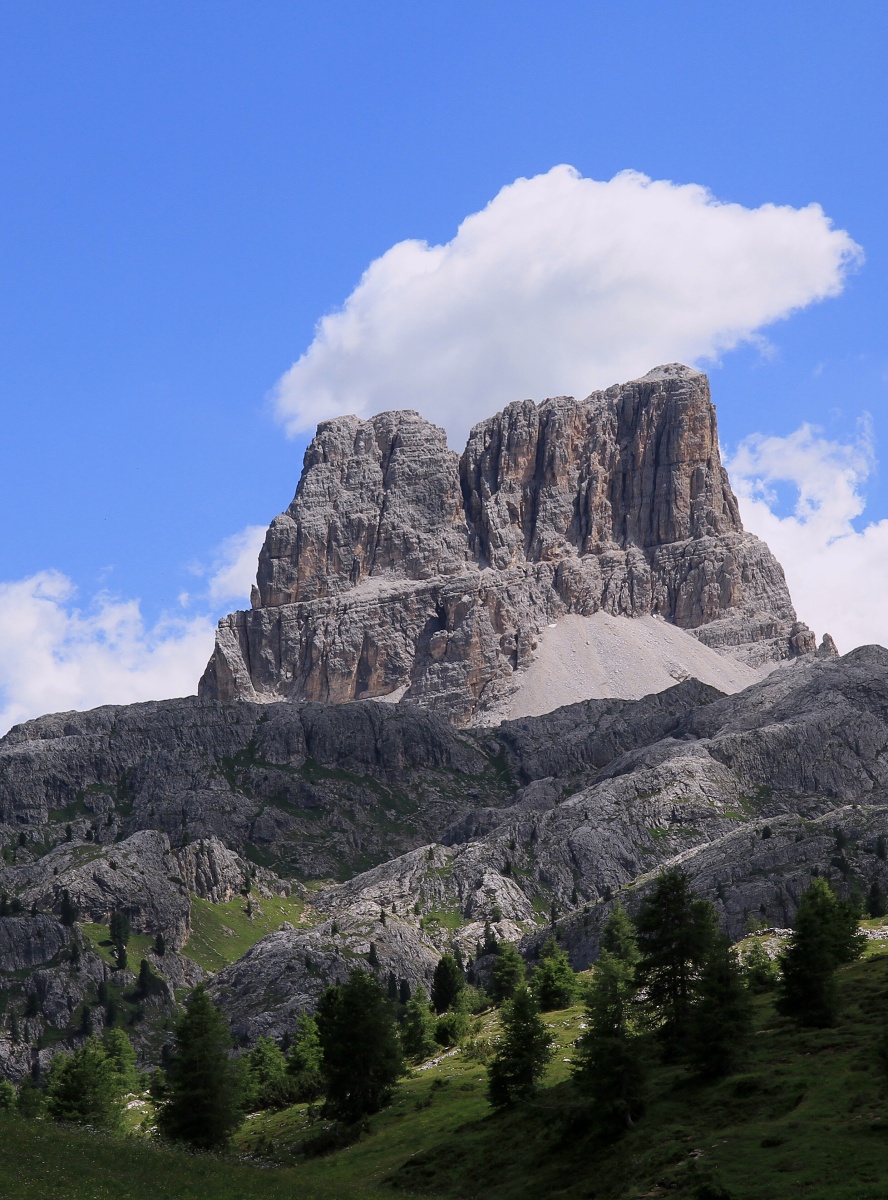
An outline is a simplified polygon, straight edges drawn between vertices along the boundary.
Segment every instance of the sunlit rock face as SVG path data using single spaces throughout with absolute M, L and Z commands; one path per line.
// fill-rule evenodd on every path
M 347 701 L 381 697 L 436 708 L 461 725 L 502 710 L 539 648 L 541 632 L 567 615 L 657 616 L 749 668 L 777 663 L 815 650 L 812 632 L 797 621 L 781 568 L 765 544 L 744 530 L 719 453 L 716 420 L 706 376 L 676 363 L 578 401 L 569 397 L 517 402 L 474 428 L 461 458 L 448 449 L 443 431 L 410 410 L 384 413 L 365 421 L 348 416 L 322 423 L 308 449 L 294 501 L 270 526 L 260 557 L 252 610 L 232 614 L 220 622 L 215 649 L 199 688 L 206 699 Z

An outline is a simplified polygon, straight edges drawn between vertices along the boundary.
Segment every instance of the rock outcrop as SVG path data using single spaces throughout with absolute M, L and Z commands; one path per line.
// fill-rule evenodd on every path
M 500 705 L 534 655 L 541 630 L 568 614 L 654 615 L 690 632 L 704 644 L 747 665 L 773 664 L 816 650 L 813 634 L 796 619 L 781 568 L 763 542 L 744 531 L 719 454 L 715 417 L 706 376 L 678 364 L 577 401 L 569 397 L 519 402 L 474 428 L 461 459 L 447 448 L 444 432 L 411 411 L 385 413 L 366 421 L 347 416 L 321 424 L 308 450 L 296 495 L 288 510 L 272 522 L 261 553 L 252 609 L 221 620 L 214 653 L 201 682 L 200 695 L 214 699 L 346 701 L 384 697 L 433 707 L 463 725 Z
M 690 875 L 695 892 L 715 903 L 721 924 L 734 940 L 743 936 L 751 922 L 787 927 L 814 873 L 826 877 L 841 896 L 865 892 L 873 880 L 888 890 L 884 845 L 888 830 L 888 650 L 867 646 L 842 658 L 814 655 L 773 674 L 738 696 L 722 697 L 693 681 L 635 703 L 591 702 L 499 727 L 488 746 L 521 784 L 508 806 L 476 808 L 441 834 L 441 844 L 425 845 L 315 895 L 314 905 L 328 920 L 311 931 L 274 935 L 258 945 L 250 961 L 261 974 L 261 988 L 250 994 L 246 959 L 221 974 L 217 994 L 243 1037 L 281 1030 L 277 1008 L 260 997 L 284 997 L 288 1015 L 315 1004 L 320 987 L 315 967 L 323 960 L 339 976 L 376 941 L 380 974 L 421 982 L 436 954 L 453 945 L 471 960 L 488 922 L 498 937 L 520 942 L 530 958 L 554 932 L 580 969 L 595 961 L 601 928 L 616 898 L 633 911 L 665 866 L 679 865 Z
M 878 851 L 888 833 L 888 650 L 865 646 L 840 659 L 826 650 L 783 666 L 740 694 L 727 696 L 693 679 L 639 700 L 593 700 L 486 729 L 460 730 L 428 710 L 370 702 L 340 706 L 178 700 L 46 717 L 15 728 L 0 743 L 0 887 L 16 905 L 0 923 L 0 980 L 19 1019 L 21 1038 L 33 1042 L 49 1025 L 70 1041 L 87 1020 L 101 1028 L 100 982 L 131 995 L 134 975 L 115 970 L 60 923 L 60 898 L 66 889 L 85 919 L 104 924 L 112 907 L 130 912 L 135 937 L 164 933 L 168 949 L 151 966 L 167 983 L 155 1015 L 166 1020 L 174 988 L 192 985 L 203 973 L 188 957 L 191 896 L 224 903 L 249 885 L 258 897 L 301 887 L 255 864 L 318 876 L 333 867 L 343 882 L 315 890 L 298 927 L 277 930 L 216 976 L 212 986 L 242 1040 L 288 1033 L 294 1016 L 356 965 L 426 987 L 436 958 L 450 945 L 472 959 L 488 921 L 498 937 L 519 941 L 530 956 L 553 922 L 578 967 L 594 959 L 600 926 L 615 895 L 631 908 L 663 867 L 678 862 L 691 874 L 696 890 L 716 903 L 725 928 L 736 938 L 750 918 L 786 927 L 815 869 L 846 895 L 877 880 L 888 890 L 888 867 Z M 0 1026 L 0 1071 L 20 1075 L 24 1063 L 8 1017 Z M 145 1017 L 145 1054 L 152 1054 L 151 1021 Z

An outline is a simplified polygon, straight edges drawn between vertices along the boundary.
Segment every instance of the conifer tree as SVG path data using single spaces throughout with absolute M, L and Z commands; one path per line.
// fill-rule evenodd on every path
M 108 1029 L 103 1033 L 102 1044 L 118 1080 L 121 1094 L 125 1095 L 139 1091 L 139 1074 L 137 1068 L 137 1055 L 128 1035 L 121 1029 Z
M 436 1053 L 438 1046 L 435 1036 L 436 1022 L 424 989 L 419 987 L 407 1003 L 403 1022 L 401 1028 L 401 1038 L 405 1056 L 410 1061 L 416 1063 L 424 1061 Z
M 878 880 L 873 880 L 868 891 L 866 903 L 866 908 L 868 916 L 872 919 L 877 919 L 885 916 L 888 911 L 885 894 Z
M 118 969 L 125 970 L 128 962 L 127 947 L 131 934 L 131 925 L 129 916 L 121 910 L 114 910 L 111 914 L 109 925 L 110 940 L 113 945 L 116 965 Z
M 445 953 L 438 962 L 434 972 L 431 993 L 431 1002 L 436 1012 L 440 1014 L 449 1009 L 465 986 L 465 980 L 463 972 L 452 954 Z
M 837 899 L 826 880 L 816 877 L 799 903 L 792 936 L 780 960 L 782 970 L 777 1010 L 806 1026 L 823 1027 L 834 1024 L 838 1010 L 838 995 L 835 976 L 837 967 L 860 956 L 864 940 L 858 932 L 857 913 L 851 903 Z
M 177 1023 L 174 1049 L 169 1059 L 166 1075 L 167 1096 L 158 1112 L 158 1128 L 163 1135 L 173 1140 L 181 1140 L 198 1149 L 212 1149 L 224 1146 L 241 1119 L 239 1072 L 229 1053 L 231 1039 L 225 1020 L 213 1004 L 204 985 L 199 985 L 188 1000 L 186 1010 Z
M 143 958 L 140 963 L 137 985 L 137 990 L 138 994 L 142 999 L 146 999 L 150 996 L 162 986 L 161 981 L 157 975 L 155 975 L 148 960 Z
M 540 963 L 534 971 L 532 984 L 533 992 L 541 1011 L 550 1011 L 569 1007 L 574 1001 L 577 991 L 577 977 L 570 965 L 566 952 L 559 948 L 555 940 L 550 937 L 543 947 Z
M 289 1074 L 287 1059 L 274 1041 L 268 1037 L 260 1037 L 254 1047 L 247 1056 L 245 1062 L 243 1105 L 248 1111 L 278 1109 L 286 1107 L 295 1100 L 295 1089 L 293 1077 Z
M 0 1112 L 6 1113 L 15 1111 L 17 1098 L 14 1086 L 8 1080 L 4 1079 L 0 1081 Z
M 777 984 L 777 971 L 776 964 L 771 960 L 759 941 L 755 941 L 745 956 L 743 963 L 746 985 L 752 993 L 761 993 L 773 990 Z
M 346 984 L 330 988 L 322 996 L 316 1016 L 323 1053 L 326 1115 L 350 1123 L 375 1112 L 389 1102 L 394 1084 L 403 1072 L 403 1058 L 394 1020 L 385 993 L 373 977 L 360 970 L 353 970 Z
M 697 999 L 692 1018 L 691 1060 L 701 1075 L 710 1078 L 717 1078 L 732 1073 L 742 1059 L 751 1036 L 752 1012 L 749 994 L 744 982 L 744 974 L 728 938 L 717 934 L 704 960 L 697 985 Z
M 304 1013 L 298 1018 L 294 1040 L 287 1059 L 287 1069 L 293 1081 L 295 1100 L 302 1102 L 316 1101 L 323 1093 L 324 1085 L 322 1067 L 323 1055 L 317 1023 L 312 1014 Z
M 600 948 L 634 968 L 640 957 L 635 927 L 622 905 L 618 902 L 611 911 L 602 931 Z
M 60 920 L 63 925 L 70 927 L 74 925 L 78 916 L 78 911 L 76 906 L 71 897 L 68 889 L 63 889 L 60 907 Z
M 123 1090 L 115 1065 L 98 1038 L 91 1038 L 70 1054 L 56 1054 L 51 1063 L 46 1091 L 46 1110 L 55 1121 L 85 1124 L 107 1131 L 116 1131 L 122 1128 L 123 1112 Z
M 131 924 L 129 916 L 121 910 L 114 910 L 111 914 L 109 924 L 109 934 L 110 940 L 115 947 L 127 947 L 131 934 Z
M 643 1043 L 636 1026 L 634 1006 L 634 971 L 632 965 L 611 951 L 603 950 L 596 962 L 586 1004 L 586 1030 L 577 1042 L 577 1053 L 572 1065 L 572 1074 L 576 1088 L 591 1101 L 591 1114 L 601 1133 L 607 1137 L 617 1136 L 635 1123 L 643 1109 L 645 1073 Z
M 676 1053 L 688 1038 L 697 976 L 715 935 L 716 925 L 715 911 L 710 902 L 693 898 L 687 875 L 679 869 L 671 869 L 661 875 L 652 894 L 642 903 L 636 922 L 638 942 L 641 957 L 636 968 L 637 981 L 644 994 L 644 1001 L 648 1016 L 668 1056 Z
M 470 1024 L 468 989 L 463 987 L 458 993 L 455 999 L 446 1012 L 440 1015 L 435 1025 L 435 1039 L 440 1045 L 448 1047 L 459 1044 L 468 1032 Z
M 526 969 L 524 960 L 514 945 L 508 942 L 502 942 L 499 946 L 492 973 L 491 986 L 491 995 L 495 1003 L 499 1004 L 511 998 L 519 987 L 524 985 L 526 977 Z
M 18 1115 L 31 1120 L 41 1115 L 44 1109 L 45 1101 L 43 1092 L 39 1089 L 31 1077 L 24 1079 L 19 1088 L 16 1105 L 16 1111 Z
M 493 1107 L 503 1107 L 533 1096 L 546 1065 L 552 1055 L 549 1032 L 539 1016 L 539 1009 L 531 992 L 522 984 L 504 1005 L 501 1014 L 502 1035 L 495 1056 L 488 1066 L 488 1097 Z
M 480 945 L 478 956 L 497 954 L 499 949 L 499 942 L 491 927 L 489 920 L 485 920 L 483 941 Z

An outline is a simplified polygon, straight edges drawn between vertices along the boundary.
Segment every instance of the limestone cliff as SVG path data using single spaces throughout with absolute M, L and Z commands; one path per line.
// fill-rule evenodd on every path
M 321 424 L 306 454 L 301 478 L 292 505 L 271 523 L 260 558 L 252 611 L 234 613 L 220 622 L 214 653 L 200 685 L 201 696 L 210 699 L 345 701 L 386 696 L 436 708 L 460 724 L 475 719 L 507 697 L 518 673 L 532 661 L 542 629 L 568 614 L 654 615 L 690 632 L 703 643 L 752 667 L 814 651 L 814 635 L 796 619 L 781 568 L 762 541 L 743 531 L 735 499 L 719 456 L 715 413 L 706 376 L 675 363 L 577 402 L 569 397 L 515 403 L 474 428 L 461 459 L 447 448 L 444 432 L 411 411 L 385 413 L 366 421 L 347 416 Z

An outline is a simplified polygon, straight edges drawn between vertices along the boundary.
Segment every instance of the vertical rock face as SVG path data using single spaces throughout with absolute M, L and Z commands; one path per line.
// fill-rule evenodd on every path
M 459 572 L 470 559 L 460 490 L 457 455 L 447 448 L 445 433 L 412 411 L 387 412 L 364 422 L 350 416 L 322 423 L 306 454 L 300 483 L 291 506 L 272 522 L 260 555 L 258 574 L 258 604 L 263 607 L 310 601 L 344 592 L 371 577 L 422 579 Z
M 530 663 L 542 628 L 566 614 L 656 615 L 693 633 L 703 643 L 755 667 L 815 650 L 813 634 L 796 620 L 781 568 L 763 542 L 742 530 L 737 505 L 719 457 L 715 413 L 706 376 L 675 363 L 580 401 L 568 397 L 516 403 L 475 427 L 460 461 L 447 447 L 444 432 L 411 411 L 385 413 L 366 421 L 345 417 L 323 423 L 308 450 L 296 496 L 287 511 L 272 522 L 261 555 L 252 611 L 233 614 L 220 622 L 214 654 L 201 682 L 201 695 L 219 699 L 310 699 L 331 702 L 388 696 L 442 709 L 460 723 L 478 717 L 508 695 L 515 672 Z
M 737 505 L 719 458 L 716 423 L 705 376 L 681 367 L 664 367 L 633 383 L 595 394 L 579 405 L 570 396 L 548 400 L 538 407 L 529 401 L 516 404 L 473 429 L 462 462 L 462 479 L 467 511 L 475 532 L 475 554 L 482 563 L 501 569 L 523 561 L 550 561 L 635 547 L 646 549 L 666 544 L 742 531 Z

